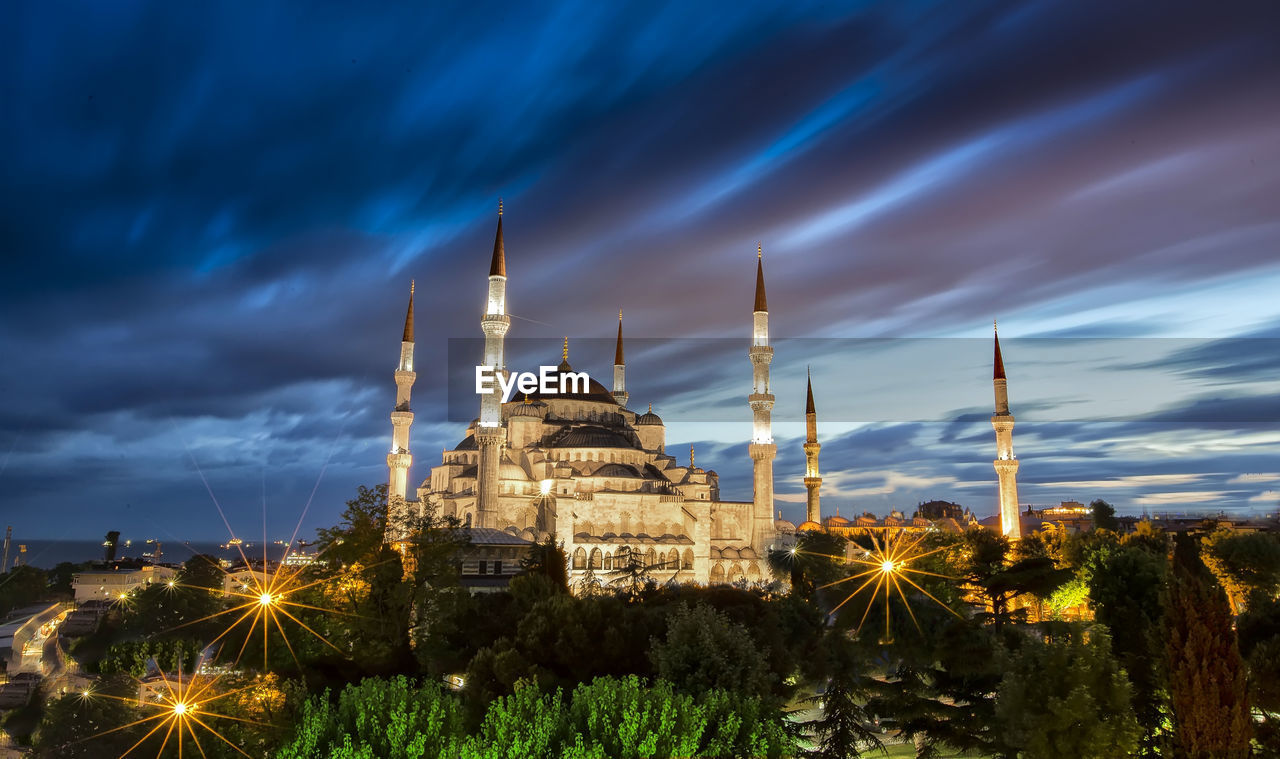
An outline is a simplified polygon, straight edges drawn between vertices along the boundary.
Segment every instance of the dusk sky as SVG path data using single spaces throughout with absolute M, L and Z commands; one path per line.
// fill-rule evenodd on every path
M 416 279 L 417 353 L 411 480 L 419 483 L 478 411 L 452 415 L 447 385 L 449 341 L 478 338 L 499 196 L 503 198 L 512 340 L 542 338 L 521 356 L 557 363 L 561 336 L 569 335 L 572 362 L 608 384 L 617 311 L 624 308 L 631 408 L 653 407 L 668 422 L 667 451 L 719 472 L 724 499 L 750 498 L 748 349 L 757 242 L 763 244 L 775 356 L 778 509 L 800 518 L 805 365 L 811 366 L 821 426 L 824 513 L 882 513 L 937 498 L 996 513 L 990 326 L 998 318 L 1008 375 L 1023 504 L 1106 498 L 1124 512 L 1274 512 L 1280 502 L 1280 3 L 978 2 L 940 3 L 469 3 L 341 4 L 8 3 L 0 30 L 0 189 L 0 520 L 32 538 L 227 538 L 215 499 L 238 534 L 261 535 L 264 501 L 271 538 L 287 537 L 309 502 L 302 535 L 334 522 L 358 485 L 385 482 L 395 370 L 410 279 Z

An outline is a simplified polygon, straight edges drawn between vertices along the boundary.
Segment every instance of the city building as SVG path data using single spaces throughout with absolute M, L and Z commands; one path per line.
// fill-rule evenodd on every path
M 84 571 L 73 576 L 72 586 L 76 603 L 80 604 L 92 601 L 117 601 L 125 599 L 135 591 L 157 582 L 166 582 L 175 576 L 176 570 L 171 567 L 160 565 L 148 565 L 140 567 L 125 569 L 101 569 Z

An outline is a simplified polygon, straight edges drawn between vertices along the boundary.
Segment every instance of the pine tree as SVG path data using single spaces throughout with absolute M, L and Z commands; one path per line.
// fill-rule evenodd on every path
M 1245 669 L 1239 651 L 1230 608 L 1225 594 L 1199 558 L 1196 544 L 1184 535 L 1175 546 L 1172 576 L 1166 590 L 1163 623 L 1166 662 L 1174 724 L 1174 754 L 1192 759 L 1231 759 L 1250 756 L 1251 721 Z

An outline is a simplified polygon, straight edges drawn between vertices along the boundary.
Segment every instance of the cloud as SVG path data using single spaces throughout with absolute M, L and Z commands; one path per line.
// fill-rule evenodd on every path
M 1191 473 L 1244 504 L 1224 478 L 1269 467 L 1280 444 L 1272 389 L 1275 267 L 1276 121 L 1273 7 L 1227 7 L 1207 17 L 1195 4 L 1172 3 L 1156 16 L 1129 8 L 1058 3 L 1018 9 L 984 1 L 940 9 L 922 5 L 599 5 L 331 9 L 80 5 L 70 26 L 64 8 L 23 5 L 0 32 L 0 78 L 15 116 L 0 123 L 3 268 L 0 283 L 0 413 L 0 486 L 26 534 L 101 533 L 106 525 L 187 535 L 224 529 L 182 444 L 186 442 L 236 523 L 259 518 L 264 483 L 272 520 L 286 526 L 325 470 L 309 526 L 332 522 L 356 485 L 381 481 L 406 280 L 417 278 L 416 478 L 474 413 L 451 404 L 449 338 L 476 337 L 497 196 L 504 196 L 512 338 L 572 339 L 584 367 L 607 375 L 615 310 L 626 308 L 632 397 L 654 407 L 722 473 L 725 497 L 748 498 L 750 464 L 742 434 L 755 241 L 764 240 L 776 360 L 779 498 L 795 498 L 804 457 L 790 429 L 802 409 L 804 364 L 815 365 L 830 503 L 885 510 L 934 496 L 969 498 L 976 509 L 992 508 L 988 320 L 1008 324 L 1018 444 L 1028 493 Z M 1204 332 L 1259 343 L 1190 345 L 1167 356 L 1123 355 L 1109 363 L 1018 353 L 1016 337 L 1188 336 Z M 848 338 L 974 338 L 971 345 L 895 358 Z M 1168 486 L 1155 481 L 1122 490 L 1136 498 Z

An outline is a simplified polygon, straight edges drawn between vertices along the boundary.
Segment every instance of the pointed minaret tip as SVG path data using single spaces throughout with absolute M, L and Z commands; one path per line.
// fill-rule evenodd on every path
M 1005 369 L 1004 365 L 995 322 L 993 320 L 994 346 L 993 380 L 997 380 L 1006 379 Z
M 691 470 L 695 469 L 695 451 L 694 446 L 692 443 L 690 446 L 690 468 Z
M 768 312 L 767 304 L 762 266 L 762 244 L 758 244 L 758 256 L 757 277 L 754 308 L 753 312 Z
M 563 361 L 567 362 L 568 358 L 568 338 L 566 335 L 563 339 L 562 356 Z
M 811 377 L 807 366 L 807 385 L 806 414 L 816 414 L 816 410 L 812 390 Z
M 614 365 L 624 365 L 624 350 L 622 324 L 622 309 L 620 308 L 618 314 L 618 325 L 616 345 Z
M 502 218 L 502 201 L 500 198 L 499 203 L 497 228 L 491 263 L 490 276 L 506 276 Z
M 414 296 L 415 282 L 411 279 L 411 288 L 402 341 L 409 343 L 414 342 Z

